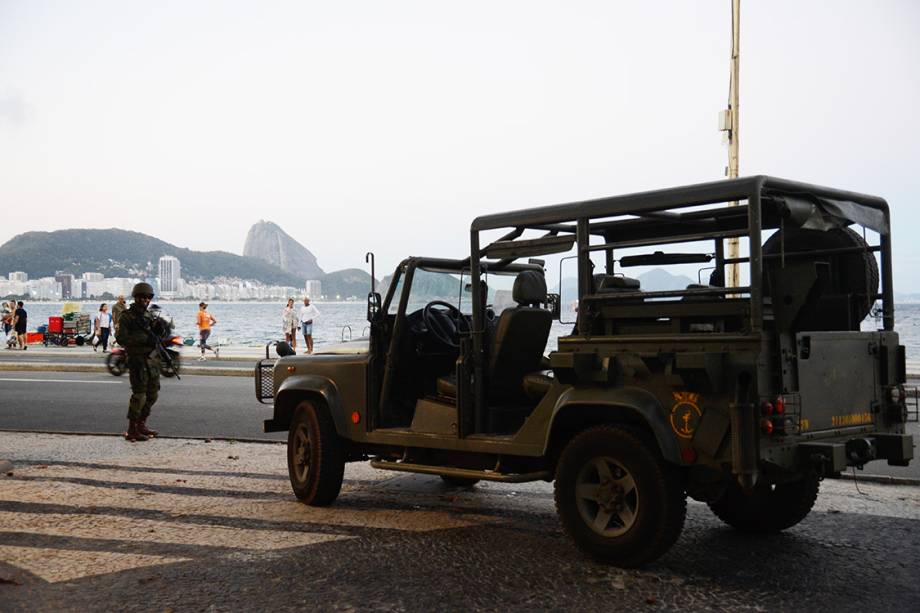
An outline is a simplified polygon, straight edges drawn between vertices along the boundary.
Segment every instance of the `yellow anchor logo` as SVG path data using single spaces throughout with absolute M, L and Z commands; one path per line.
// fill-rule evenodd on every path
M 698 405 L 699 395 L 691 392 L 672 392 L 676 403 L 671 407 L 670 418 L 670 424 L 674 432 L 680 437 L 688 439 L 692 437 L 698 424 L 702 413 Z

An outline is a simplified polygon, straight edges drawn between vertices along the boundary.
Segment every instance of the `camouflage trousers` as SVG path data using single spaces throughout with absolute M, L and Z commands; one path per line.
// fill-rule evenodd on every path
M 132 393 L 129 403 L 128 416 L 129 421 L 139 421 L 146 420 L 150 413 L 151 408 L 157 400 L 160 387 L 160 365 L 158 359 L 143 356 L 141 357 L 128 357 L 127 364 Z

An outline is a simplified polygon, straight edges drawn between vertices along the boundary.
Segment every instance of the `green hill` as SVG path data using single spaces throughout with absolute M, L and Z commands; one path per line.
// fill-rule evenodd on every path
M 351 268 L 328 273 L 320 277 L 323 295 L 328 299 L 335 299 L 336 295 L 343 299 L 351 297 L 365 298 L 370 291 L 371 285 L 371 277 L 369 273 L 360 269 Z
M 256 258 L 245 257 L 221 251 L 204 252 L 181 248 L 145 234 L 118 229 L 71 229 L 51 232 L 28 232 L 17 236 L 0 246 L 0 272 L 24 271 L 32 278 L 51 276 L 60 271 L 79 275 L 84 272 L 99 272 L 108 277 L 138 277 L 155 275 L 158 259 L 165 254 L 180 258 L 182 277 L 189 280 L 210 280 L 220 276 L 256 280 L 266 283 L 302 287 L 305 279 Z

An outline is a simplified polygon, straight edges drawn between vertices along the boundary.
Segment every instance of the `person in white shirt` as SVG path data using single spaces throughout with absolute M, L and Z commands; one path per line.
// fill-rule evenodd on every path
M 101 344 L 103 348 L 103 353 L 107 352 L 108 341 L 112 324 L 112 318 L 108 311 L 108 304 L 102 303 L 98 312 L 94 319 L 94 336 L 98 338 L 97 342 L 94 337 L 93 347 L 93 351 L 97 351 L 97 345 Z
M 313 339 L 312 334 L 313 324 L 313 320 L 321 314 L 315 305 L 311 305 L 311 298 L 307 295 L 304 299 L 304 306 L 300 308 L 299 319 L 307 348 L 307 354 L 313 354 Z

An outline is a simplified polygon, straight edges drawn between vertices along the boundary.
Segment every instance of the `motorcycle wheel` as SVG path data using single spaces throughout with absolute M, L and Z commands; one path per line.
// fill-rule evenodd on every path
M 123 354 L 110 353 L 106 359 L 106 366 L 111 375 L 120 376 L 126 371 L 126 360 Z

